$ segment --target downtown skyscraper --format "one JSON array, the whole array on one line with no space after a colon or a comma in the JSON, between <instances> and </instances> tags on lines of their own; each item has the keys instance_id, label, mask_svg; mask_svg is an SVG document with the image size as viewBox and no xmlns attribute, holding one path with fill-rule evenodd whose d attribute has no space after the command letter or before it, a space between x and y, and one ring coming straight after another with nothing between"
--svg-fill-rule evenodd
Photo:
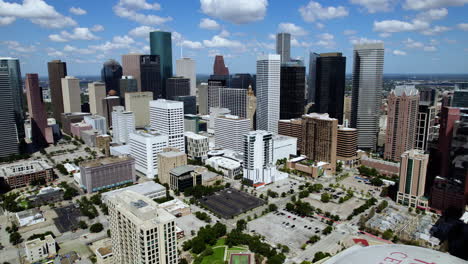
<instances>
[{"instance_id":1,"label":"downtown skyscraper","mask_svg":"<svg viewBox=\"0 0 468 264\"><path fill-rule=\"evenodd\" d=\"M289 33L278 33L276 36L276 54L279 54L281 57L281 63L289 62L290 58L291 40L291 34Z\"/></svg>"},{"instance_id":2,"label":"downtown skyscraper","mask_svg":"<svg viewBox=\"0 0 468 264\"><path fill-rule=\"evenodd\" d=\"M418 90L413 86L408 85L406 86L398 86L393 90L390 93L387 98L388 106L387 128L385 146L384 158L392 160L399 161L404 152L415 148L416 144L416 139L418 115L419 95Z\"/></svg>"},{"instance_id":3,"label":"downtown skyscraper","mask_svg":"<svg viewBox=\"0 0 468 264\"><path fill-rule=\"evenodd\" d=\"M163 92L161 80L161 74L160 57L157 55L155 55L127 54L122 56L123 72L124 75L132 76L137 82L137 90L143 92L153 92L153 99L162 98L163 96Z\"/></svg>"},{"instance_id":4,"label":"downtown skyscraper","mask_svg":"<svg viewBox=\"0 0 468 264\"><path fill-rule=\"evenodd\" d=\"M10 71L7 65L2 64L0 67L0 109L1 113L0 120L0 157L6 157L11 155L15 155L20 153L18 134L16 127L15 112L15 107L13 99L13 86L11 83Z\"/></svg>"},{"instance_id":5,"label":"downtown skyscraper","mask_svg":"<svg viewBox=\"0 0 468 264\"><path fill-rule=\"evenodd\" d=\"M345 85L346 57L343 57L341 53L322 53L316 60L316 70L315 97L315 112L320 113L328 113L330 117L338 119L339 124L343 124L343 113Z\"/></svg>"},{"instance_id":6,"label":"downtown skyscraper","mask_svg":"<svg viewBox=\"0 0 468 264\"><path fill-rule=\"evenodd\" d=\"M281 55L273 54L262 55L257 58L257 71L256 80L257 94L257 130L265 130L273 133L277 133L280 114L280 73L281 69L280 60Z\"/></svg>"},{"instance_id":7,"label":"downtown skyscraper","mask_svg":"<svg viewBox=\"0 0 468 264\"><path fill-rule=\"evenodd\" d=\"M299 60L295 61L289 61L281 64L280 96L280 119L285 119L300 118L304 113L305 89L305 79L306 81L305 73L306 69L302 61Z\"/></svg>"},{"instance_id":8,"label":"downtown skyscraper","mask_svg":"<svg viewBox=\"0 0 468 264\"><path fill-rule=\"evenodd\" d=\"M116 91L118 96L120 92L119 88L120 80L121 79L123 74L121 65L116 61L114 60L107 60L103 65L103 67L101 71L101 81L105 83L106 90L106 94L107 94L112 90Z\"/></svg>"},{"instance_id":9,"label":"downtown skyscraper","mask_svg":"<svg viewBox=\"0 0 468 264\"><path fill-rule=\"evenodd\" d=\"M49 87L51 100L52 104L51 103L52 109L52 115L56 120L56 122L60 122L61 118L61 114L65 112L64 109L62 87L62 83L61 79L67 77L67 70L66 63L59 60L54 60L49 62L48 63L48 67Z\"/></svg>"},{"instance_id":10,"label":"downtown skyscraper","mask_svg":"<svg viewBox=\"0 0 468 264\"><path fill-rule=\"evenodd\" d=\"M384 43L372 43L370 44L358 44L354 46L354 56L352 90L352 101L351 126L358 129L358 147L361 149L375 150L376 148L379 127L379 123L381 100L381 96L383 84L384 48Z\"/></svg>"},{"instance_id":11,"label":"downtown skyscraper","mask_svg":"<svg viewBox=\"0 0 468 264\"><path fill-rule=\"evenodd\" d=\"M172 60L172 45L171 32L155 31L150 32L150 45L151 55L159 55L160 65L160 69L161 81L160 79L162 90L162 97L166 99L166 80L171 77L172 77L173 73ZM155 94L153 98L157 98Z\"/></svg>"},{"instance_id":12,"label":"downtown skyscraper","mask_svg":"<svg viewBox=\"0 0 468 264\"><path fill-rule=\"evenodd\" d=\"M307 99L307 103L309 104L314 102L315 100L316 80L316 65L317 59L320 55L316 53L310 52L309 57L309 67L308 78Z\"/></svg>"},{"instance_id":13,"label":"downtown skyscraper","mask_svg":"<svg viewBox=\"0 0 468 264\"><path fill-rule=\"evenodd\" d=\"M213 67L213 75L218 76L222 76L229 75L229 72L228 67L225 66L224 59L222 55L216 55Z\"/></svg>"},{"instance_id":14,"label":"downtown skyscraper","mask_svg":"<svg viewBox=\"0 0 468 264\"><path fill-rule=\"evenodd\" d=\"M190 58L183 58L176 60L176 76L180 76L191 79L190 80L190 95L195 97L196 93L196 65L195 60L194 60Z\"/></svg>"}]
</instances>

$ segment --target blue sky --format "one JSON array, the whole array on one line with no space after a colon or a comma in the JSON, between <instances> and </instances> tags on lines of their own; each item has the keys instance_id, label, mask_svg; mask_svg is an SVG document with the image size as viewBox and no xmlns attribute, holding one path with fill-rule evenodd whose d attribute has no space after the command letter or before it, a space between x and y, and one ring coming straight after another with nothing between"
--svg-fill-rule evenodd
<instances>
[{"instance_id":1,"label":"blue sky","mask_svg":"<svg viewBox=\"0 0 468 264\"><path fill-rule=\"evenodd\" d=\"M214 55L223 54L231 73L242 72L255 72L256 55L263 53L274 53L274 34L281 31L293 33L292 56L307 59L308 52L342 52L347 58L347 73L351 73L353 43L383 41L386 45L384 73L468 73L468 0L347 0L333 1L313 0L159 0L4 0L0 0L0 56L11 56L21 58L23 73L36 72L43 76L47 74L46 62L55 59L60 59L67 62L69 75L99 75L102 63L110 57L121 61L121 55L132 52L149 53L148 32L157 29L173 32L173 58L179 58L182 46L184 56L196 59L198 73L211 73Z\"/></svg>"}]
</instances>

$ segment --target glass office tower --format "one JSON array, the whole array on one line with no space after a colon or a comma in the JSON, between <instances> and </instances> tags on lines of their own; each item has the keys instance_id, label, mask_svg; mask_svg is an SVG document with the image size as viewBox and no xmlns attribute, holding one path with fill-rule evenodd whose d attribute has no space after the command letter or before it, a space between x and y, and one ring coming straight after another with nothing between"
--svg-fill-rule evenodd
<instances>
[{"instance_id":1,"label":"glass office tower","mask_svg":"<svg viewBox=\"0 0 468 264\"><path fill-rule=\"evenodd\" d=\"M172 47L171 32L155 31L150 32L150 45L151 55L159 55L160 61L161 84L163 97L166 98L166 82L168 78L172 77L173 70L172 69Z\"/></svg>"}]
</instances>

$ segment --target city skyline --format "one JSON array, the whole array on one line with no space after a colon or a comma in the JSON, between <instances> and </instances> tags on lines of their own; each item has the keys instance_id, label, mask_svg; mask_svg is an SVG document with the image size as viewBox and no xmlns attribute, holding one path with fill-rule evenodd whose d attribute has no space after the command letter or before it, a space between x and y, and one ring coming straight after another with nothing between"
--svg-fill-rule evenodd
<instances>
[{"instance_id":1,"label":"city skyline","mask_svg":"<svg viewBox=\"0 0 468 264\"><path fill-rule=\"evenodd\" d=\"M274 33L287 32L292 33L291 58L301 57L308 66L308 52L342 52L344 56L351 58L353 47L355 43L385 41L385 73L463 73L466 69L464 62L458 58L468 52L463 43L467 38L468 22L461 17L467 10L466 1L421 1L407 0L396 3L388 0L381 0L378 5L356 0L327 3L323 1L299 1L293 5L263 0L252 1L241 8L234 8L228 2L203 0L184 3L184 10L179 10L177 1L162 3L150 1L114 1L96 6L91 1L53 3L41 0L18 2L0 1L0 32L4 36L0 42L0 46L9 52L4 56L18 57L22 63L23 72L36 72L45 77L46 71L43 65L54 59L66 60L70 76L98 75L103 63L108 59L121 60L121 55L134 52L150 54L149 31L160 30L172 32L173 60L179 59L183 49L183 56L193 58L197 63L197 73L209 74L215 55L223 55L231 72L255 72L255 63L252 57L264 53L274 53L275 47ZM347 73L351 72L352 60L347 60ZM288 14L287 19L280 14Z\"/></svg>"}]
</instances>

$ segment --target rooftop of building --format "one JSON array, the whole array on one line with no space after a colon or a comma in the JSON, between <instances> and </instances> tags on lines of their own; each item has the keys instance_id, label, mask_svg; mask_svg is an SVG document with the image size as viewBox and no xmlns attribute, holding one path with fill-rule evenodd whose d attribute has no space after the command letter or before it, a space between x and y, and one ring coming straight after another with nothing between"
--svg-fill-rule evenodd
<instances>
[{"instance_id":1,"label":"rooftop of building","mask_svg":"<svg viewBox=\"0 0 468 264\"><path fill-rule=\"evenodd\" d=\"M86 116L85 119L101 120L106 118L104 116L96 115L88 115L90 116Z\"/></svg>"},{"instance_id":2,"label":"rooftop of building","mask_svg":"<svg viewBox=\"0 0 468 264\"><path fill-rule=\"evenodd\" d=\"M298 125L302 124L302 119L300 118L296 118L298 119L282 119L278 121L280 122L289 123L298 124L300 124Z\"/></svg>"},{"instance_id":3,"label":"rooftop of building","mask_svg":"<svg viewBox=\"0 0 468 264\"><path fill-rule=\"evenodd\" d=\"M83 122L72 123L71 126L74 127L92 127L91 125L86 123L87 122L81 121Z\"/></svg>"},{"instance_id":4,"label":"rooftop of building","mask_svg":"<svg viewBox=\"0 0 468 264\"><path fill-rule=\"evenodd\" d=\"M91 115L91 113L79 112L70 112L66 113L62 113L62 115L67 116L84 116Z\"/></svg>"},{"instance_id":5,"label":"rooftop of building","mask_svg":"<svg viewBox=\"0 0 468 264\"><path fill-rule=\"evenodd\" d=\"M192 139L199 140L208 139L207 137L200 135L190 131L188 131L184 133L185 136Z\"/></svg>"},{"instance_id":6,"label":"rooftop of building","mask_svg":"<svg viewBox=\"0 0 468 264\"><path fill-rule=\"evenodd\" d=\"M220 156L215 156L217 157L212 157L206 160L205 163L212 162L214 162L223 167L227 169L235 169L240 167L241 165L241 163L237 161L226 157Z\"/></svg>"},{"instance_id":7,"label":"rooftop of building","mask_svg":"<svg viewBox=\"0 0 468 264\"><path fill-rule=\"evenodd\" d=\"M31 217L35 217L40 215L42 218L42 214L39 208L33 208L31 209L30 209L22 211L16 213L16 216L20 219L28 218Z\"/></svg>"},{"instance_id":8,"label":"rooftop of building","mask_svg":"<svg viewBox=\"0 0 468 264\"><path fill-rule=\"evenodd\" d=\"M176 157L186 155L184 152L178 151L164 151L166 152L162 152L157 155L159 155L163 157L168 158Z\"/></svg>"},{"instance_id":9,"label":"rooftop of building","mask_svg":"<svg viewBox=\"0 0 468 264\"><path fill-rule=\"evenodd\" d=\"M183 165L172 169L170 172L170 174L176 176L180 176L191 172L195 170L195 167L191 165Z\"/></svg>"},{"instance_id":10,"label":"rooftop of building","mask_svg":"<svg viewBox=\"0 0 468 264\"><path fill-rule=\"evenodd\" d=\"M329 114L327 113L309 113L311 114L307 114L303 115L303 118L310 118L323 120L332 121L338 120L337 119L329 117Z\"/></svg>"},{"instance_id":11,"label":"rooftop of building","mask_svg":"<svg viewBox=\"0 0 468 264\"><path fill-rule=\"evenodd\" d=\"M88 135L96 135L100 134L100 131L95 129L88 129L90 130L81 131L81 133Z\"/></svg>"},{"instance_id":12,"label":"rooftop of building","mask_svg":"<svg viewBox=\"0 0 468 264\"><path fill-rule=\"evenodd\" d=\"M137 130L137 131L130 133L141 137L150 138L152 138L162 136L168 136L165 134L161 133L154 130Z\"/></svg>"},{"instance_id":13,"label":"rooftop of building","mask_svg":"<svg viewBox=\"0 0 468 264\"><path fill-rule=\"evenodd\" d=\"M153 181L149 181L145 182L123 188L110 191L102 194L103 198L106 199L114 196L124 191L132 191L139 194L144 195L145 195L156 192L161 192L166 190L166 188L160 184L156 183Z\"/></svg>"},{"instance_id":14,"label":"rooftop of building","mask_svg":"<svg viewBox=\"0 0 468 264\"><path fill-rule=\"evenodd\" d=\"M339 126L338 128L339 132L340 130L343 131L356 131L357 133L357 129L356 128L352 128L343 126Z\"/></svg>"},{"instance_id":15,"label":"rooftop of building","mask_svg":"<svg viewBox=\"0 0 468 264\"><path fill-rule=\"evenodd\" d=\"M46 235L44 238L44 240L42 240L39 238L38 238L28 241L25 242L25 247L28 248L32 248L41 247L45 244L43 243L55 243L55 241L52 235Z\"/></svg>"},{"instance_id":16,"label":"rooftop of building","mask_svg":"<svg viewBox=\"0 0 468 264\"><path fill-rule=\"evenodd\" d=\"M175 199L159 204L160 207L165 209L169 211L172 211L181 209L189 207L189 205L185 204L185 203L178 199Z\"/></svg>"},{"instance_id":17,"label":"rooftop of building","mask_svg":"<svg viewBox=\"0 0 468 264\"><path fill-rule=\"evenodd\" d=\"M203 181L207 181L209 180L220 176L219 174L209 171L206 171L201 173L202 179Z\"/></svg>"},{"instance_id":18,"label":"rooftop of building","mask_svg":"<svg viewBox=\"0 0 468 264\"><path fill-rule=\"evenodd\" d=\"M96 250L97 253L102 257L103 257L113 254L112 247L113 246L109 246L105 247L101 247L97 249Z\"/></svg>"},{"instance_id":19,"label":"rooftop of building","mask_svg":"<svg viewBox=\"0 0 468 264\"><path fill-rule=\"evenodd\" d=\"M119 211L124 212L132 218L132 222L137 226L141 228L146 229L146 227L151 228L154 224L165 223L171 221L175 219L175 217L162 208L155 202L149 198L135 192L126 190L122 192L115 196L112 202L115 202Z\"/></svg>"},{"instance_id":20,"label":"rooftop of building","mask_svg":"<svg viewBox=\"0 0 468 264\"><path fill-rule=\"evenodd\" d=\"M132 157L128 156L112 156L108 157L105 157L93 160L88 161L84 161L80 163L80 167L88 168L97 167L105 165L132 160L134 160Z\"/></svg>"},{"instance_id":21,"label":"rooftop of building","mask_svg":"<svg viewBox=\"0 0 468 264\"><path fill-rule=\"evenodd\" d=\"M13 163L5 164L0 166L0 177L6 178L8 177L12 177L25 174L33 173L43 171L48 169L52 169L52 166L48 164L45 160L34 160L32 161L21 161Z\"/></svg>"},{"instance_id":22,"label":"rooftop of building","mask_svg":"<svg viewBox=\"0 0 468 264\"><path fill-rule=\"evenodd\" d=\"M253 131L249 131L246 135L250 136L261 135L272 135L272 133L268 131L262 130L255 130Z\"/></svg>"},{"instance_id":23,"label":"rooftop of building","mask_svg":"<svg viewBox=\"0 0 468 264\"><path fill-rule=\"evenodd\" d=\"M384 44L383 42L380 42L376 43L363 43L355 44L354 46L354 50L360 50L377 49L384 49Z\"/></svg>"},{"instance_id":24,"label":"rooftop of building","mask_svg":"<svg viewBox=\"0 0 468 264\"><path fill-rule=\"evenodd\" d=\"M161 106L168 107L172 107L183 108L183 102L179 101L170 100L164 99L157 99L159 100L154 100L150 101L150 107L152 106L156 107Z\"/></svg>"},{"instance_id":25,"label":"rooftop of building","mask_svg":"<svg viewBox=\"0 0 468 264\"><path fill-rule=\"evenodd\" d=\"M273 138L274 141L282 141L293 140L297 140L297 138L289 136L283 135L277 134L279 135L274 135Z\"/></svg>"},{"instance_id":26,"label":"rooftop of building","mask_svg":"<svg viewBox=\"0 0 468 264\"><path fill-rule=\"evenodd\" d=\"M390 92L392 93L396 96L404 96L402 95L411 96L417 96L419 95L419 91L416 89L414 85L398 85Z\"/></svg>"},{"instance_id":27,"label":"rooftop of building","mask_svg":"<svg viewBox=\"0 0 468 264\"><path fill-rule=\"evenodd\" d=\"M407 151L402 154L402 157L408 155L410 158L415 159L428 159L429 157L429 155L424 153L424 151L422 150L416 149L412 149Z\"/></svg>"}]
</instances>

